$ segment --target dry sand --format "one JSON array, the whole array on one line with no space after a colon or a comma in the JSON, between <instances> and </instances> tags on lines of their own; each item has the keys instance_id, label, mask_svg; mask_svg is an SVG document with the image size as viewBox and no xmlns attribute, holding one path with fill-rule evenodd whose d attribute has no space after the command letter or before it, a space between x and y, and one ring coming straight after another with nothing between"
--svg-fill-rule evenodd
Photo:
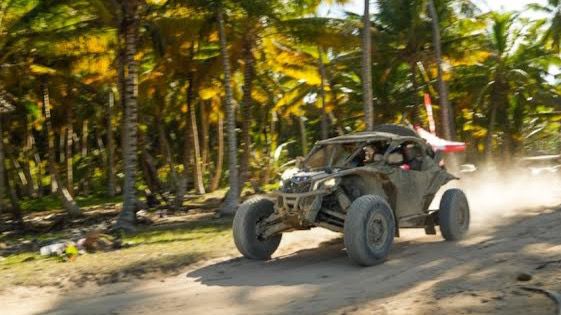
<instances>
[{"instance_id":1,"label":"dry sand","mask_svg":"<svg viewBox=\"0 0 561 315\"><path fill-rule=\"evenodd\" d=\"M6 314L249 314L537 314L555 314L555 304L542 294L524 291L523 286L531 285L561 292L561 211L558 206L561 196L552 182L538 182L514 177L510 179L465 180L472 209L473 231L466 240L456 243L444 242L440 236L425 235L423 230L407 230L396 240L387 261L375 266L364 268L351 264L346 256L340 235L321 229L295 232L285 235L278 253L269 262L251 261L237 257L225 257L189 267L179 275L155 280L140 280L97 287L93 285L73 290L16 288L0 297L1 313ZM517 280L519 273L529 273L533 278L526 282Z\"/></svg>"}]
</instances>

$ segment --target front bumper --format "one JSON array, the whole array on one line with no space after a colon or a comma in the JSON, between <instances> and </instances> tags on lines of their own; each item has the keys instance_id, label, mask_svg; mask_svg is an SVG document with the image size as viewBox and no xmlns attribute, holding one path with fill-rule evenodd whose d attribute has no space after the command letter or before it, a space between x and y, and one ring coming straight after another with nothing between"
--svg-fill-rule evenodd
<instances>
[{"instance_id":1,"label":"front bumper","mask_svg":"<svg viewBox=\"0 0 561 315\"><path fill-rule=\"evenodd\" d=\"M322 189L301 193L287 193L279 191L275 191L273 194L276 199L275 212L285 221L290 223L291 225L301 227L306 227L314 224L318 213L321 208L323 197L331 193L331 190Z\"/></svg>"}]
</instances>

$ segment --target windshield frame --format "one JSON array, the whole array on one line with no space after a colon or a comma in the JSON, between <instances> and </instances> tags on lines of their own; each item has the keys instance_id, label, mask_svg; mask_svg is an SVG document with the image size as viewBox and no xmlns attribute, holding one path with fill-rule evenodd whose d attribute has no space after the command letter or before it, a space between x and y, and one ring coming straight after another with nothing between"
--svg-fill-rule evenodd
<instances>
[{"instance_id":1,"label":"windshield frame","mask_svg":"<svg viewBox=\"0 0 561 315\"><path fill-rule=\"evenodd\" d=\"M350 168L348 165L350 161L356 157L363 149L363 147L369 143L369 141L348 141L350 142L330 143L317 143L307 155L302 163L302 168L308 171L312 171L320 169L329 169L333 167L333 163L335 155L340 147L345 144L351 144L356 143L357 147L346 157L341 166L336 167L339 168ZM307 164L312 156L320 150L324 149L329 146L335 146L335 148L327 158L328 162L324 166L312 168L308 167Z\"/></svg>"}]
</instances>

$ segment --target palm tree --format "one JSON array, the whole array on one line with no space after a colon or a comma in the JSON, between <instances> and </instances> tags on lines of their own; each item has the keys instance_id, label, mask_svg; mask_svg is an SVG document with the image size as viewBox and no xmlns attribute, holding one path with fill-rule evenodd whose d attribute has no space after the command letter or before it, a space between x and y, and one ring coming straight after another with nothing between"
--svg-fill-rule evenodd
<instances>
[{"instance_id":1,"label":"palm tree","mask_svg":"<svg viewBox=\"0 0 561 315\"><path fill-rule=\"evenodd\" d=\"M229 191L222 207L221 212L227 214L231 214L235 212L239 203L240 187L240 182L238 177L237 154L236 124L235 119L235 107L234 109L231 81L231 70L226 37L224 17L224 8L221 3L217 9L217 15L219 31L221 54L223 62L224 84L225 93L224 100L224 104L226 115L226 128L228 144L227 146L228 158L229 182Z\"/></svg>"},{"instance_id":2,"label":"palm tree","mask_svg":"<svg viewBox=\"0 0 561 315\"><path fill-rule=\"evenodd\" d=\"M114 147L113 124L113 120L114 94L111 89L108 94L107 123L106 121L107 131L106 138L107 146L107 179L108 177L107 186L107 192L108 196L113 197L115 194L115 186L116 186L114 173L115 169L114 156Z\"/></svg>"},{"instance_id":3,"label":"palm tree","mask_svg":"<svg viewBox=\"0 0 561 315\"><path fill-rule=\"evenodd\" d=\"M242 188L248 178L251 147L250 129L252 121L252 99L253 81L255 73L255 69L253 51L253 44L256 38L254 31L250 29L243 44L244 66L244 78L242 103L241 107L242 117L242 130L241 134L242 144L242 154L240 164L240 180Z\"/></svg>"},{"instance_id":4,"label":"palm tree","mask_svg":"<svg viewBox=\"0 0 561 315\"><path fill-rule=\"evenodd\" d=\"M547 23L547 28L543 36L543 40L549 43L554 50L558 53L561 53L561 0L548 0L546 6L538 3L529 4L530 9L549 15L546 19Z\"/></svg>"},{"instance_id":5,"label":"palm tree","mask_svg":"<svg viewBox=\"0 0 561 315\"><path fill-rule=\"evenodd\" d=\"M4 152L3 135L2 121L3 115L0 114L0 169L0 214L5 209L5 205L4 200L6 190L5 179L5 156Z\"/></svg>"},{"instance_id":6,"label":"palm tree","mask_svg":"<svg viewBox=\"0 0 561 315\"><path fill-rule=\"evenodd\" d=\"M357 68L354 63L360 56L359 51L355 48L360 45L360 37L352 34L357 27L359 23L336 18L316 17L301 17L282 21L277 27L283 31L283 35L278 35L264 42L264 51L275 65L274 70L282 75L280 80L284 96L277 101L277 107L283 110L285 116L295 115L301 116L303 111L313 111L314 115L317 108L320 112L318 131L315 137L328 138L330 124L337 126L337 133L342 133L341 121L338 117L344 109L340 101L344 92L339 93L337 81L346 76L351 71ZM297 119L301 134L305 133L305 119ZM353 62L352 68L344 66L339 58L349 60ZM306 149L305 141L301 141L303 153ZM315 109L305 108L309 105L315 104ZM302 134L301 139L305 138Z\"/></svg>"},{"instance_id":7,"label":"palm tree","mask_svg":"<svg viewBox=\"0 0 561 315\"><path fill-rule=\"evenodd\" d=\"M70 16L75 15L75 11L64 3L37 2L30 6L20 1L9 1L0 8L0 19L2 23L0 27L0 49L2 53L0 59L0 64L6 64L7 73L1 73L4 82L9 82L8 77L15 70L26 73L26 77L35 86L41 84L40 95L44 116L45 136L47 143L48 168L52 184L52 192L57 194L69 215L80 215L80 210L72 196L72 159L67 156L67 177L69 185L65 187L59 176L55 158L54 140L54 134L51 111L51 101L48 86L50 81L55 79L65 80L67 84L75 84L74 80L67 72L68 64L81 58L79 54L60 56L56 56L56 47L69 38L85 34L91 18L87 16L79 16L67 23L60 23ZM39 27L33 27L38 19L53 19ZM16 164L17 174L25 173L29 175L19 176L30 179L30 169L22 172ZM68 129L64 139L67 145L72 132ZM16 13L5 20L6 13ZM52 16L52 10L56 10L58 15ZM15 200L16 195L10 194L11 199ZM68 147L60 151L70 152ZM57 68L53 68L51 64L57 64ZM14 163L19 164L16 157ZM16 85L21 88L21 82ZM66 111L70 113L71 107ZM7 25L2 22L8 21ZM39 169L38 174L42 174Z\"/></svg>"},{"instance_id":8,"label":"palm tree","mask_svg":"<svg viewBox=\"0 0 561 315\"><path fill-rule=\"evenodd\" d=\"M3 119L5 114L13 111L16 109L9 100L6 91L0 90L0 213L2 213L6 210L5 197L6 192L9 192L9 198L11 202L11 210L14 220L21 229L25 228L23 216L13 189L10 186L9 175L6 168L7 161L5 151L3 132ZM13 158L12 156L12 161L16 161Z\"/></svg>"},{"instance_id":9,"label":"palm tree","mask_svg":"<svg viewBox=\"0 0 561 315\"><path fill-rule=\"evenodd\" d=\"M61 183L56 164L55 155L54 132L52 124L52 118L49 92L47 83L45 81L41 87L43 112L45 119L45 130L47 141L47 146L48 166L51 179L51 183L52 187L59 196L68 214L72 216L77 216L81 214L81 212L78 206L66 187Z\"/></svg>"},{"instance_id":10,"label":"palm tree","mask_svg":"<svg viewBox=\"0 0 561 315\"><path fill-rule=\"evenodd\" d=\"M0 90L0 214L4 209L4 199L6 190L5 179L5 158L3 140L3 136L2 121L3 113L10 111L12 106L4 98L4 91ZM3 30L3 26L2 22L6 14L11 1L4 1L0 6L0 36L2 36Z\"/></svg>"},{"instance_id":11,"label":"palm tree","mask_svg":"<svg viewBox=\"0 0 561 315\"><path fill-rule=\"evenodd\" d=\"M428 61L425 47L430 41L430 25L423 17L422 13L425 12L426 6L424 1L392 0L379 0L375 27L380 31L375 34L377 46L375 57L377 61L374 69L376 82L374 89L380 113L393 113L396 109L405 111L414 124L419 122L419 115L420 91L418 63ZM388 77L392 77L397 81L388 81ZM396 98L395 92L403 94ZM393 99L398 100L395 104Z\"/></svg>"},{"instance_id":12,"label":"palm tree","mask_svg":"<svg viewBox=\"0 0 561 315\"><path fill-rule=\"evenodd\" d=\"M502 143L502 152L507 162L510 158L520 137L516 135L519 131L521 124L518 117L523 114L524 110L523 106L531 105L524 95L530 95L537 94L533 91L544 91L548 67L553 62L558 62L558 58L553 58L550 52L547 52L537 39L537 34L526 29L518 24L518 15L511 12L505 13L491 13L488 18L489 27L480 45L486 53L486 58L480 62L469 67L473 77L464 79L484 82L485 86L480 86L479 104L487 104L486 109L476 108L477 111L487 111L486 158L489 163L493 161L495 143ZM464 69L458 68L463 73L469 73Z\"/></svg>"},{"instance_id":13,"label":"palm tree","mask_svg":"<svg viewBox=\"0 0 561 315\"><path fill-rule=\"evenodd\" d=\"M133 229L136 218L137 203L136 196L135 181L137 166L137 129L138 119L137 115L138 77L138 65L135 59L140 22L139 12L141 0L127 0L122 2L124 46L125 50L124 67L125 71L124 86L124 97L123 148L123 157L125 173L123 188L123 208L119 216L117 223L117 228L128 230Z\"/></svg>"},{"instance_id":14,"label":"palm tree","mask_svg":"<svg viewBox=\"0 0 561 315\"><path fill-rule=\"evenodd\" d=\"M323 59L324 55L322 48L318 46L318 67L320 78L320 83L319 94L321 105L321 139L327 139L329 134L328 129L328 121L326 107L326 91L325 84L327 76L325 66Z\"/></svg>"},{"instance_id":15,"label":"palm tree","mask_svg":"<svg viewBox=\"0 0 561 315\"><path fill-rule=\"evenodd\" d=\"M446 83L443 78L442 59L442 47L439 21L437 11L433 0L428 0L427 7L428 5L428 11L431 18L432 25L433 41L437 70L437 78L439 94L439 98L441 107L441 115L443 134L445 139L449 139L451 140L455 138L454 131L452 124L450 106L448 98L448 88Z\"/></svg>"},{"instance_id":16,"label":"palm tree","mask_svg":"<svg viewBox=\"0 0 561 315\"><path fill-rule=\"evenodd\" d=\"M5 159L3 130L2 125L3 114L7 113L13 110L13 106L5 99L4 95L5 93L0 89L0 214L5 209L5 205L4 200L6 191L5 174Z\"/></svg>"},{"instance_id":17,"label":"palm tree","mask_svg":"<svg viewBox=\"0 0 561 315\"><path fill-rule=\"evenodd\" d=\"M373 130L374 120L372 86L372 70L371 53L372 55L371 39L370 0L364 0L363 28L362 33L362 58L361 69L363 101L364 111L367 130Z\"/></svg>"},{"instance_id":18,"label":"palm tree","mask_svg":"<svg viewBox=\"0 0 561 315\"><path fill-rule=\"evenodd\" d=\"M189 86L188 88L190 96L188 96L187 104L188 108L187 112L188 112L190 123L188 124L191 127L190 134L191 132L190 143L192 147L193 157L193 163L195 186L196 192L199 194L205 194L205 190L203 180L202 162L201 158L199 136L196 115L196 108L194 99L192 96L194 89L194 81L191 77L189 80Z\"/></svg>"}]
</instances>

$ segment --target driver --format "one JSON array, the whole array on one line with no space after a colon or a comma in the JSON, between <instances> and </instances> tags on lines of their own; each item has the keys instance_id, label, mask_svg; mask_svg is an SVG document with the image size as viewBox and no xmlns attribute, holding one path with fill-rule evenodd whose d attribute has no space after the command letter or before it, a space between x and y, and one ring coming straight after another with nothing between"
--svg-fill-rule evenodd
<instances>
[{"instance_id":1,"label":"driver","mask_svg":"<svg viewBox=\"0 0 561 315\"><path fill-rule=\"evenodd\" d=\"M363 163L366 164L377 162L383 160L383 156L382 154L378 152L377 148L373 145L369 144L370 145L366 145L363 149L364 153L364 158Z\"/></svg>"}]
</instances>

